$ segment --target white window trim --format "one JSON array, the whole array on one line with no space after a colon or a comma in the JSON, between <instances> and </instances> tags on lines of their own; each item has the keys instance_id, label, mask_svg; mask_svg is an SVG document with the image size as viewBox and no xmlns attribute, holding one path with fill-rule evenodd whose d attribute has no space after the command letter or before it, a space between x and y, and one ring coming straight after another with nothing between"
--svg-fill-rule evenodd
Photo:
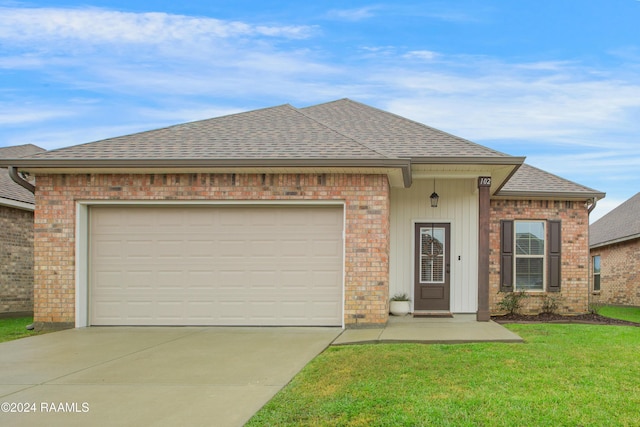
<instances>
[{"instance_id":1,"label":"white window trim","mask_svg":"<svg viewBox=\"0 0 640 427\"><path fill-rule=\"evenodd\" d=\"M513 281L513 287L514 291L518 292L525 291L523 292L540 293L546 292L547 286L547 246L548 242L547 229L547 224L546 220L514 220L513 245L513 272L514 276ZM543 227L543 249L541 255L522 255L517 253L517 225L523 223L542 223ZM517 261L519 258L536 259L542 258L543 262L542 281L542 289L518 289L517 282Z\"/></svg>"}]
</instances>

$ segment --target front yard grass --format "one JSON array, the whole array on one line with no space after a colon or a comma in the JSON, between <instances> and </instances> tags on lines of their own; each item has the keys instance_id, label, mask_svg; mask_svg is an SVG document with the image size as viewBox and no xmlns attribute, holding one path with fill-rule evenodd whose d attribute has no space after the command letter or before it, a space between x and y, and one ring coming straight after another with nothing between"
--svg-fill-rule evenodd
<instances>
[{"instance_id":1,"label":"front yard grass","mask_svg":"<svg viewBox=\"0 0 640 427\"><path fill-rule=\"evenodd\" d=\"M603 316L618 319L625 320L633 322L640 323L640 307L631 307L609 306L602 306L598 311L599 314Z\"/></svg>"},{"instance_id":2,"label":"front yard grass","mask_svg":"<svg viewBox=\"0 0 640 427\"><path fill-rule=\"evenodd\" d=\"M640 328L631 326L612 326L568 324L514 324L506 326L524 338L525 344L489 343L458 345L385 344L331 347L314 360L250 420L247 426L302 426L549 426L574 425L639 426L638 409L640 405Z\"/></svg>"},{"instance_id":3,"label":"front yard grass","mask_svg":"<svg viewBox=\"0 0 640 427\"><path fill-rule=\"evenodd\" d=\"M32 317L19 317L17 318L0 318L0 342L10 341L21 338L40 334L42 332L31 331L27 330L26 326L34 322Z\"/></svg>"}]
</instances>

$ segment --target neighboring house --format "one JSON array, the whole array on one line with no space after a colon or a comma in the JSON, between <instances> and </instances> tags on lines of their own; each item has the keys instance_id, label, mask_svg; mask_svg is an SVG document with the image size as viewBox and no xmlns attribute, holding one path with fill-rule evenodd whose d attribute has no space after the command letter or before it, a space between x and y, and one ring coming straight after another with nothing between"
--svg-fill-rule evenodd
<instances>
[{"instance_id":1,"label":"neighboring house","mask_svg":"<svg viewBox=\"0 0 640 427\"><path fill-rule=\"evenodd\" d=\"M590 227L590 247L591 261L591 288L594 294L594 302L617 305L640 306L640 192L595 222Z\"/></svg>"},{"instance_id":2,"label":"neighboring house","mask_svg":"<svg viewBox=\"0 0 640 427\"><path fill-rule=\"evenodd\" d=\"M28 313L33 312L33 234L34 200L33 194L17 184L10 178L7 168L0 168L0 227L1 231L0 236L0 316L9 314ZM41 152L45 150L33 145L26 145L0 148L0 159L7 158L14 158Z\"/></svg>"},{"instance_id":3,"label":"neighboring house","mask_svg":"<svg viewBox=\"0 0 640 427\"><path fill-rule=\"evenodd\" d=\"M0 163L36 175L36 323L79 327L91 325L332 325L352 327L387 322L390 295L408 293L415 314L476 313L479 320L486 321L505 291L525 290L531 294L526 310L537 311L547 295L562 295L562 312L586 313L589 298L588 209L604 194L523 164L525 158L508 155L367 105L346 99L304 108L285 105L200 121L51 151Z\"/></svg>"}]
</instances>

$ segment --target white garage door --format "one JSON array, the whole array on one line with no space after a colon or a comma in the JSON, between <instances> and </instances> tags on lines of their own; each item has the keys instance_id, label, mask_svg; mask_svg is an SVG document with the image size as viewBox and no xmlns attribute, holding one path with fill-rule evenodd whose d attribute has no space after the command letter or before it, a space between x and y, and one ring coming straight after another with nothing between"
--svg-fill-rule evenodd
<instances>
[{"instance_id":1,"label":"white garage door","mask_svg":"<svg viewBox=\"0 0 640 427\"><path fill-rule=\"evenodd\" d=\"M89 274L89 315L91 325L342 325L343 214L342 207L121 207L96 206L90 209Z\"/></svg>"}]
</instances>

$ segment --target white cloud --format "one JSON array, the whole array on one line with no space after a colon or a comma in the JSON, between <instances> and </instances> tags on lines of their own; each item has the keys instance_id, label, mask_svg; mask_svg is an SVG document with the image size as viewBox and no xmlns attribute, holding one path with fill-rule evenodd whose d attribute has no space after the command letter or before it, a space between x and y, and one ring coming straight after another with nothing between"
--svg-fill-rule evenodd
<instances>
[{"instance_id":1,"label":"white cloud","mask_svg":"<svg viewBox=\"0 0 640 427\"><path fill-rule=\"evenodd\" d=\"M329 18L336 19L351 21L358 21L370 18L374 16L373 11L378 8L370 6L354 9L336 9L329 11L327 15Z\"/></svg>"},{"instance_id":2,"label":"white cloud","mask_svg":"<svg viewBox=\"0 0 640 427\"><path fill-rule=\"evenodd\" d=\"M0 59L0 70L27 70L42 73L46 80L67 90L92 91L102 93L124 93L142 98L171 94L187 96L222 95L233 96L255 90L255 94L281 94L301 80L308 81L318 76L334 75L341 72L328 65L313 60L310 51L289 46L287 50L278 48L280 42L294 43L314 33L314 26L259 25L161 13L129 13L95 9L22 9L0 8L0 43L5 42L9 54ZM298 89L290 92L302 94Z\"/></svg>"},{"instance_id":3,"label":"white cloud","mask_svg":"<svg viewBox=\"0 0 640 427\"><path fill-rule=\"evenodd\" d=\"M12 125L12 126L29 124L30 123L37 123L73 116L74 112L64 108L57 107L29 106L23 106L17 107L14 105L0 105L0 125L7 126Z\"/></svg>"},{"instance_id":4,"label":"white cloud","mask_svg":"<svg viewBox=\"0 0 640 427\"><path fill-rule=\"evenodd\" d=\"M602 135L630 125L640 131L640 123L633 119L640 110L640 81L620 81L579 71L574 64L550 63L516 64L489 62L481 58L476 60L464 59L464 66L450 65L451 58L439 59L437 63L430 63L422 69L399 67L387 70L377 70L370 78L391 91L386 107L402 115L476 139L541 139L569 145L602 146Z\"/></svg>"},{"instance_id":5,"label":"white cloud","mask_svg":"<svg viewBox=\"0 0 640 427\"><path fill-rule=\"evenodd\" d=\"M613 201L622 198L615 192L637 174L640 161L635 135L640 135L640 80L632 63L611 71L569 61L508 62L484 56L449 55L424 48L388 45L359 47L334 62L333 51L323 47L319 31L312 26L262 25L159 13L128 13L97 9L34 9L0 8L0 71L24 70L41 88L19 84L12 88L0 81L2 95L16 103L0 105L0 123L6 128L23 129L20 135L3 133L3 144L35 143L46 148L53 148L285 102L301 107L348 96L511 154L527 156L531 164L610 194ZM340 11L343 19L367 19L377 11L370 7ZM542 156L535 146L560 147L565 151ZM435 13L441 19L465 18ZM89 105L77 98L100 100ZM311 44L303 37L314 37Z\"/></svg>"},{"instance_id":6,"label":"white cloud","mask_svg":"<svg viewBox=\"0 0 640 427\"><path fill-rule=\"evenodd\" d=\"M255 25L234 21L226 21L205 17L195 17L162 13L134 13L94 9L20 8L0 8L0 39L17 42L23 42L64 40L87 43L93 45L106 43L147 44L155 45L170 42L186 42L191 43L212 42L218 39L242 37L274 37L298 39L308 37L313 31L313 27L303 26L275 26Z\"/></svg>"},{"instance_id":7,"label":"white cloud","mask_svg":"<svg viewBox=\"0 0 640 427\"><path fill-rule=\"evenodd\" d=\"M432 60L438 57L438 55L436 52L425 50L417 50L415 51L411 51L403 55L403 57L410 59L428 60Z\"/></svg>"}]
</instances>

